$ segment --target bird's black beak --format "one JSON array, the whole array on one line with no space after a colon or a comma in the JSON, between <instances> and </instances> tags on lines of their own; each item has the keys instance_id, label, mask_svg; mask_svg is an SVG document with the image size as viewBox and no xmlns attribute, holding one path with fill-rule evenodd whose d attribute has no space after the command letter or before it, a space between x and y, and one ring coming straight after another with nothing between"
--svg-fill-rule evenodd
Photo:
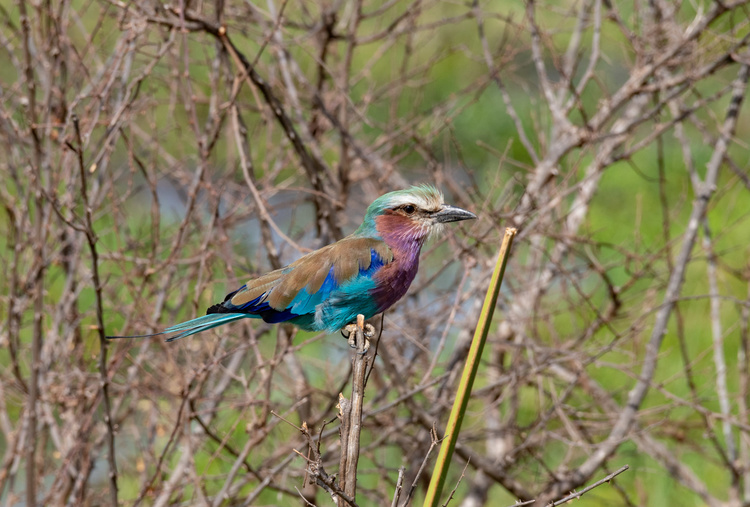
<instances>
[{"instance_id":1,"label":"bird's black beak","mask_svg":"<svg viewBox=\"0 0 750 507\"><path fill-rule=\"evenodd\" d=\"M445 223L478 218L475 214L460 208L448 205L442 205L441 209L433 214L432 213L432 218L439 223Z\"/></svg>"}]
</instances>

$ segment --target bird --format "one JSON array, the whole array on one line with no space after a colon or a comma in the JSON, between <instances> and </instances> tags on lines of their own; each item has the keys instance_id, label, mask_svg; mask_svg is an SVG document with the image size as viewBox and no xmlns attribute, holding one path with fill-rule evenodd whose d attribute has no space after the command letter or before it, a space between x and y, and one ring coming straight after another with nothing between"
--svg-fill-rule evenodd
<instances>
[{"instance_id":1,"label":"bird","mask_svg":"<svg viewBox=\"0 0 750 507\"><path fill-rule=\"evenodd\" d=\"M362 224L349 236L305 255L289 265L253 279L226 295L223 301L209 307L205 315L167 328L160 332L146 335L112 336L107 338L140 338L178 333L165 341L170 342L245 318L259 318L268 323L289 323L308 331L333 333L350 329L360 313L368 319L388 309L405 295L417 273L421 248L428 238L441 232L445 223L478 218L474 213L445 203L442 193L432 185L422 184L384 194L373 201L367 209ZM356 346L350 338L350 345Z\"/></svg>"}]
</instances>

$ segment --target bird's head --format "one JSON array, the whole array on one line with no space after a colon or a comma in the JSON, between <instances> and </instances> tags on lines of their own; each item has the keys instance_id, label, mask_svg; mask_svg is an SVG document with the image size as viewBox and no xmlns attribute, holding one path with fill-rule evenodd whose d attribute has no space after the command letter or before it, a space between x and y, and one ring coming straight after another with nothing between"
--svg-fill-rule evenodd
<instances>
[{"instance_id":1,"label":"bird's head","mask_svg":"<svg viewBox=\"0 0 750 507\"><path fill-rule=\"evenodd\" d=\"M445 223L477 218L475 214L457 207L451 206L444 203L442 193L432 186L424 184L406 189L388 193L378 198L369 206L363 223L357 231L358 234L377 236L381 237L389 243L415 243L421 245L429 236L439 232Z\"/></svg>"}]
</instances>

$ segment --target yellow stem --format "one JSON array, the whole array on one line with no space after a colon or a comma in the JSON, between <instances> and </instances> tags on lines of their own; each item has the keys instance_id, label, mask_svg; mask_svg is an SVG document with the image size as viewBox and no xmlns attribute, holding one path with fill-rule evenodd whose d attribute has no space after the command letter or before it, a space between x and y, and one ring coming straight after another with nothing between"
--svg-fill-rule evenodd
<instances>
[{"instance_id":1,"label":"yellow stem","mask_svg":"<svg viewBox=\"0 0 750 507\"><path fill-rule=\"evenodd\" d=\"M456 443L461 424L466 410L484 346L492 319L512 242L517 230L513 228L506 228L505 234L476 328L475 332L458 388L439 453L424 502L424 507L437 507L440 498Z\"/></svg>"}]
</instances>

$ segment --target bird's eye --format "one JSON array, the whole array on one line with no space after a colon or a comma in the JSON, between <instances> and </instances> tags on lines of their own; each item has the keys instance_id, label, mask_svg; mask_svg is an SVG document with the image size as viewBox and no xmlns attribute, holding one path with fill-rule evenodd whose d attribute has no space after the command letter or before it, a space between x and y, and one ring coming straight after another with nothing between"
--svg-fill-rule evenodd
<instances>
[{"instance_id":1,"label":"bird's eye","mask_svg":"<svg viewBox=\"0 0 750 507\"><path fill-rule=\"evenodd\" d=\"M408 214L412 214L416 211L416 207L414 205L408 204L404 206L403 207L404 212Z\"/></svg>"}]
</instances>

